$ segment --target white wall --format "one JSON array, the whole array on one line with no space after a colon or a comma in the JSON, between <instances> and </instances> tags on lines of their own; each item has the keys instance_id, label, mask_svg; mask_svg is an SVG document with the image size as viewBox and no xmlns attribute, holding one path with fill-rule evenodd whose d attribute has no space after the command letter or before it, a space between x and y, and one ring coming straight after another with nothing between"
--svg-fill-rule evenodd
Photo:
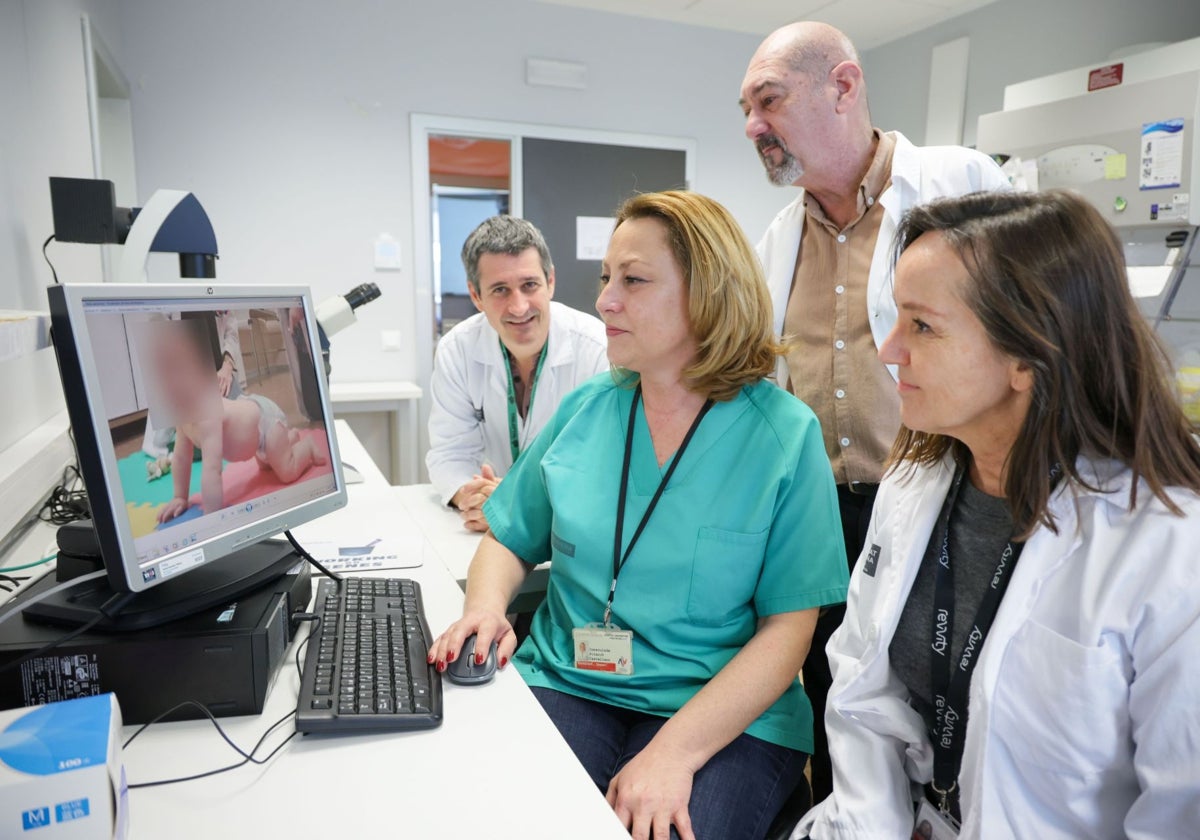
<instances>
[{"instance_id":1,"label":"white wall","mask_svg":"<svg viewBox=\"0 0 1200 840\"><path fill-rule=\"evenodd\" d=\"M88 13L95 28L116 55L120 55L121 37L115 0L1 0L0 5L0 308L46 308L44 288L52 279L40 251L42 242L53 230L47 179L51 176L94 177L87 107L81 16ZM96 246L51 244L50 252L60 276L76 280L100 280L100 257Z\"/></svg>"},{"instance_id":2,"label":"white wall","mask_svg":"<svg viewBox=\"0 0 1200 840\"><path fill-rule=\"evenodd\" d=\"M101 170L105 178L114 182L115 201L119 206L132 207L140 204L136 188L136 164L132 134L131 101L127 99L100 97L98 101L98 124L101 140Z\"/></svg>"},{"instance_id":3,"label":"white wall","mask_svg":"<svg viewBox=\"0 0 1200 840\"><path fill-rule=\"evenodd\" d=\"M862 57L874 122L883 129L899 129L917 144L924 141L931 55L934 46L965 35L971 38L963 142L974 145L978 116L1002 109L1005 85L1091 64L1103 64L1112 51L1129 45L1160 41L1172 42L1200 36L1200 1L1187 0L1001 0L937 26L867 52Z\"/></svg>"},{"instance_id":4,"label":"white wall","mask_svg":"<svg viewBox=\"0 0 1200 840\"><path fill-rule=\"evenodd\" d=\"M85 12L115 55L119 54L120 40L115 3L104 0L0 0L0 308L46 309L45 288L52 278L39 249L52 230L48 178L53 175L88 177L94 176L88 116L81 17ZM44 498L71 454L63 415L64 401L52 350L46 349L0 364L0 469L6 478L0 537ZM100 254L94 245L52 244L49 248L61 278L80 281L101 279Z\"/></svg>"},{"instance_id":5,"label":"white wall","mask_svg":"<svg viewBox=\"0 0 1200 840\"><path fill-rule=\"evenodd\" d=\"M85 12L115 55L120 53L121 41L115 0L0 0L0 308L47 309L45 287L53 281L41 253L41 244L53 230L48 181L51 175L94 177L87 104L81 17ZM1 450L64 408L52 351L46 350L0 364L0 443ZM77 281L101 280L100 252L96 246L53 243L48 250L62 279Z\"/></svg>"},{"instance_id":6,"label":"white wall","mask_svg":"<svg viewBox=\"0 0 1200 840\"><path fill-rule=\"evenodd\" d=\"M141 199L160 186L193 190L212 217L221 253L217 276L231 281L298 281L312 285L317 300L365 281L378 281L384 296L359 312L361 323L334 338L334 378L348 381L415 377L409 115L414 112L683 136L698 140L695 188L726 202L755 240L790 195L768 184L756 155L744 135L736 99L744 68L759 38L590 12L526 0L433 2L367 0L270 2L163 0L121 0L126 75L131 81ZM587 63L590 85L585 92L525 86L525 59L531 55ZM382 231L395 235L403 245L406 269L400 273L376 273L371 269L373 240ZM401 353L380 352L380 330L399 328L404 334Z\"/></svg>"}]
</instances>

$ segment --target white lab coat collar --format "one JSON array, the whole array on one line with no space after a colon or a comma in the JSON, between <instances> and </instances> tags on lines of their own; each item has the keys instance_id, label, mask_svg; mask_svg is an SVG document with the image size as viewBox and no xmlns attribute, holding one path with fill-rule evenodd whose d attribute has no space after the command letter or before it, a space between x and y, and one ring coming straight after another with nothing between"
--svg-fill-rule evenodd
<instances>
[{"instance_id":1,"label":"white lab coat collar","mask_svg":"<svg viewBox=\"0 0 1200 840\"><path fill-rule=\"evenodd\" d=\"M890 292L890 258L894 234L904 211L920 199L922 162L917 148L902 133L896 132L892 162L891 181L878 200L885 212L878 232L868 279L867 297L872 333L877 346L881 345L895 320L895 305ZM799 252L806 218L804 202L806 193L802 188L796 198L777 216L759 249L769 248L771 255L792 255L788 271L777 270L768 278L774 306L774 325L777 334L782 334L796 256ZM887 366L895 379L897 374L894 366Z\"/></svg>"},{"instance_id":2,"label":"white lab coat collar","mask_svg":"<svg viewBox=\"0 0 1200 840\"><path fill-rule=\"evenodd\" d=\"M894 132L896 143L892 160L891 183L878 199L885 211L878 234L868 277L867 300L869 324L877 347L881 345L895 323L897 314L891 288L891 258L894 235L904 213L913 206L941 197L965 194L981 190L1010 189L1007 178L994 162L978 152L960 147L917 147L899 132ZM764 267L774 310L774 328L781 335L805 223L804 190L795 199L776 216L760 241L757 250ZM780 382L786 382L786 366L782 358L777 371ZM895 366L887 366L893 377L898 376Z\"/></svg>"},{"instance_id":3,"label":"white lab coat collar","mask_svg":"<svg viewBox=\"0 0 1200 840\"><path fill-rule=\"evenodd\" d=\"M1059 531L1076 529L1078 525L1078 506L1090 499L1115 507L1112 516L1128 511L1129 495L1134 482L1132 472L1118 460L1081 455L1076 458L1075 469L1083 483L1088 486L1064 479L1053 492L1048 503L1049 510L1054 517ZM938 465L915 469L910 476L904 466L900 468L897 507L909 509L922 509L930 497L942 501L948 491L955 471L955 462L952 455L947 454ZM1144 504L1150 491L1148 486L1140 486L1139 497ZM927 538L932 528L928 532L919 527L908 529Z\"/></svg>"},{"instance_id":4,"label":"white lab coat collar","mask_svg":"<svg viewBox=\"0 0 1200 840\"><path fill-rule=\"evenodd\" d=\"M544 366L555 367L574 364L574 358L568 336L570 329L568 317L571 313L563 314L561 310L566 309L565 305L551 301L548 313L550 320L547 342L549 354L544 362ZM484 316L484 323L477 332L469 355L474 361L489 367L505 365L500 336Z\"/></svg>"}]
</instances>

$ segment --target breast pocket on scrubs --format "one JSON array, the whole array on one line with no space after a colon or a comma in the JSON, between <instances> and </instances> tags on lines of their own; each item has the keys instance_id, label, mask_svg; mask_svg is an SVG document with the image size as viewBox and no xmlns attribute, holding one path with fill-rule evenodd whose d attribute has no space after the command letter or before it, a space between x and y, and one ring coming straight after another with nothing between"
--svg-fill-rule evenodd
<instances>
[{"instance_id":1,"label":"breast pocket on scrubs","mask_svg":"<svg viewBox=\"0 0 1200 840\"><path fill-rule=\"evenodd\" d=\"M1127 708L1128 686L1123 653L1113 645L1085 646L1043 625L1031 621L1025 623L1011 641L1003 659L993 705L994 733L1014 755L1019 755L1032 776L1042 775L1047 782L1069 776L1084 781L1113 767L1115 759L1126 750L1131 736ZM1037 773L1034 765L1050 775Z\"/></svg>"},{"instance_id":2,"label":"breast pocket on scrubs","mask_svg":"<svg viewBox=\"0 0 1200 840\"><path fill-rule=\"evenodd\" d=\"M769 533L765 530L757 533L747 533L708 527L699 529L694 553L687 609L688 620L704 626L718 626L728 623L752 600L761 570Z\"/></svg>"}]
</instances>

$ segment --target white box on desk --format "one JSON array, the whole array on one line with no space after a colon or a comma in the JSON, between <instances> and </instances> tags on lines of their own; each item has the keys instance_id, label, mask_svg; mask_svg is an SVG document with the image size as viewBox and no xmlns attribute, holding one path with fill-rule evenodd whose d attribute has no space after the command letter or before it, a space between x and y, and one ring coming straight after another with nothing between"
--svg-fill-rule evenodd
<instances>
[{"instance_id":1,"label":"white box on desk","mask_svg":"<svg viewBox=\"0 0 1200 840\"><path fill-rule=\"evenodd\" d=\"M0 711L0 837L40 840L122 840L128 837L128 796L121 755L121 714L115 695L106 694L38 706Z\"/></svg>"}]
</instances>

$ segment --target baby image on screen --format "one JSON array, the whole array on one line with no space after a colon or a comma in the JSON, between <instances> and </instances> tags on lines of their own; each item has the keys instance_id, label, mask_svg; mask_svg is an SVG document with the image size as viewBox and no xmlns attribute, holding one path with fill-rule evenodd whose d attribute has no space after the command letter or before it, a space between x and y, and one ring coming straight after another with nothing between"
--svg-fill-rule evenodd
<instances>
[{"instance_id":1,"label":"baby image on screen","mask_svg":"<svg viewBox=\"0 0 1200 840\"><path fill-rule=\"evenodd\" d=\"M173 497L156 511L157 523L168 523L192 509L192 470L198 465L200 505L204 513L212 513L240 500L228 498L226 472L242 469L247 462L259 471L269 471L278 482L287 485L296 482L314 466L326 465L329 458L314 436L289 425L288 416L275 400L250 388L230 399L228 385L219 378L220 367L215 360L223 354L216 341L215 313L196 313L199 317L156 321L147 325L142 363L165 416L175 425L175 445L169 457Z\"/></svg>"}]
</instances>

